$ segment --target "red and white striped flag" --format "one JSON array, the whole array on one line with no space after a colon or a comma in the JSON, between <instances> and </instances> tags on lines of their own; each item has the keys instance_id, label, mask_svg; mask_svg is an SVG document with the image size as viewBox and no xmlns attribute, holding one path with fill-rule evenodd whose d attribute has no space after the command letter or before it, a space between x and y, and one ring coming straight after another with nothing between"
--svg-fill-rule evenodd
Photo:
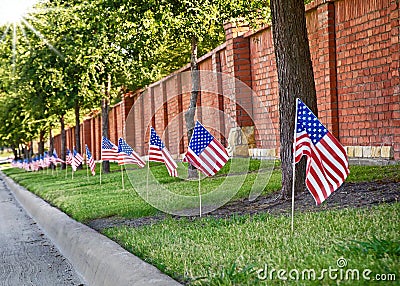
<instances>
[{"instance_id":1,"label":"red and white striped flag","mask_svg":"<svg viewBox=\"0 0 400 286\"><path fill-rule=\"evenodd\" d=\"M155 130L151 126L151 130L149 146L149 154L148 152L149 157L148 161L153 161L165 163L166 166L170 176L176 177L178 176L177 169L177 165L176 163L167 149L159 136L157 135Z\"/></svg>"},{"instance_id":2,"label":"red and white striped flag","mask_svg":"<svg viewBox=\"0 0 400 286\"><path fill-rule=\"evenodd\" d=\"M190 163L206 175L208 176L212 176L220 170L225 164L228 161L229 157L223 145L219 142L197 121L194 129L193 134L189 143L188 150L183 160Z\"/></svg>"},{"instance_id":3,"label":"red and white striped flag","mask_svg":"<svg viewBox=\"0 0 400 286\"><path fill-rule=\"evenodd\" d=\"M70 153L70 151L67 147L66 154L66 162L64 162L68 165L71 165L73 160L73 156L71 151Z\"/></svg>"},{"instance_id":4,"label":"red and white striped flag","mask_svg":"<svg viewBox=\"0 0 400 286\"><path fill-rule=\"evenodd\" d=\"M89 150L88 146L87 145L85 146L86 152L86 160L87 160L86 162L90 169L93 176L95 175L95 162L90 151Z\"/></svg>"},{"instance_id":5,"label":"red and white striped flag","mask_svg":"<svg viewBox=\"0 0 400 286\"><path fill-rule=\"evenodd\" d=\"M297 99L296 110L296 117L297 124L295 132L295 163L299 162L303 155L307 156L306 177L306 185L318 205L328 198L330 194L340 187L349 174L348 161L346 153L343 147L340 143L321 123L308 107L299 99Z\"/></svg>"},{"instance_id":6,"label":"red and white striped flag","mask_svg":"<svg viewBox=\"0 0 400 286\"><path fill-rule=\"evenodd\" d=\"M75 146L73 149L73 156L71 165L74 172L75 171L76 171L79 166L80 166L83 161L83 158L81 154L76 151Z\"/></svg>"},{"instance_id":7,"label":"red and white striped flag","mask_svg":"<svg viewBox=\"0 0 400 286\"><path fill-rule=\"evenodd\" d=\"M120 138L118 144L118 157L119 155L118 164L120 165L131 164L135 164L141 167L145 167L145 163L144 161L133 149L133 148L128 145L123 138Z\"/></svg>"},{"instance_id":8,"label":"red and white striped flag","mask_svg":"<svg viewBox=\"0 0 400 286\"><path fill-rule=\"evenodd\" d=\"M114 144L107 138L106 137L102 137L101 154L101 160L105 161L109 160L114 161L118 161L118 147Z\"/></svg>"}]
</instances>

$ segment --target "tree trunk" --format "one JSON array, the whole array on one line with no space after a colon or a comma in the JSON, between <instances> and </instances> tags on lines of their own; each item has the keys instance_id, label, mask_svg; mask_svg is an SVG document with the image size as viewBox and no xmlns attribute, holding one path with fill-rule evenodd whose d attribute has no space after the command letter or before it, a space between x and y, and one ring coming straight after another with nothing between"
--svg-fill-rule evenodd
<instances>
[{"instance_id":1,"label":"tree trunk","mask_svg":"<svg viewBox=\"0 0 400 286\"><path fill-rule=\"evenodd\" d=\"M49 156L52 156L54 151L54 138L52 134L52 126L50 126L49 129L49 140L50 144L49 149ZM54 169L55 167L55 166L52 162L51 164L51 168Z\"/></svg>"},{"instance_id":2,"label":"tree trunk","mask_svg":"<svg viewBox=\"0 0 400 286\"><path fill-rule=\"evenodd\" d=\"M188 109L185 114L186 125L187 129L188 142L190 142L193 132L195 125L194 119L195 115L198 96L200 92L200 77L198 67L197 51L198 49L198 39L196 36L192 36L191 47L191 74L192 88L189 108ZM188 166L188 179L194 179L198 177L197 169L190 163Z\"/></svg>"},{"instance_id":3,"label":"tree trunk","mask_svg":"<svg viewBox=\"0 0 400 286\"><path fill-rule=\"evenodd\" d=\"M40 155L44 155L44 144L45 130L43 129L44 130L40 130L39 135L38 152Z\"/></svg>"},{"instance_id":4,"label":"tree trunk","mask_svg":"<svg viewBox=\"0 0 400 286\"><path fill-rule=\"evenodd\" d=\"M60 154L61 158L65 163L66 159L66 136L65 127L64 116L63 114L60 118L61 132L61 147ZM61 169L65 169L66 168L66 164L64 163L61 164Z\"/></svg>"},{"instance_id":5,"label":"tree trunk","mask_svg":"<svg viewBox=\"0 0 400 286\"><path fill-rule=\"evenodd\" d=\"M12 151L14 156L14 160L19 160L20 159L18 155L17 149L16 149L15 145L11 145Z\"/></svg>"},{"instance_id":6,"label":"tree trunk","mask_svg":"<svg viewBox=\"0 0 400 286\"><path fill-rule=\"evenodd\" d=\"M80 128L80 103L78 99L76 99L75 102L74 110L75 112L75 140L76 138L75 147L76 151L81 154L81 147ZM77 169L82 169L82 165L79 165Z\"/></svg>"},{"instance_id":7,"label":"tree trunk","mask_svg":"<svg viewBox=\"0 0 400 286\"><path fill-rule=\"evenodd\" d=\"M27 159L31 159L31 156L29 156L30 154L28 153L30 153L27 147L23 147L24 158Z\"/></svg>"},{"instance_id":8,"label":"tree trunk","mask_svg":"<svg viewBox=\"0 0 400 286\"><path fill-rule=\"evenodd\" d=\"M49 149L49 155L51 156L53 154L54 148L54 138L52 134L52 126L50 126L49 129L49 140L50 144Z\"/></svg>"},{"instance_id":9,"label":"tree trunk","mask_svg":"<svg viewBox=\"0 0 400 286\"><path fill-rule=\"evenodd\" d=\"M280 124L280 154L282 165L282 197L287 198L291 196L292 184L293 141L295 117L295 99L299 98L313 110L317 116L316 92L311 59L306 25L304 0L271 0L272 27L277 69L278 73ZM296 165L295 184L295 193L305 191L305 160Z\"/></svg>"},{"instance_id":10,"label":"tree trunk","mask_svg":"<svg viewBox=\"0 0 400 286\"><path fill-rule=\"evenodd\" d=\"M111 86L111 77L109 74L107 84L105 84L105 95L103 99L102 100L102 136L109 138L108 132L109 130L109 121L108 123L109 111L110 96ZM104 174L105 173L109 173L110 171L110 166L109 161L103 161L103 166L102 166Z\"/></svg>"},{"instance_id":11,"label":"tree trunk","mask_svg":"<svg viewBox=\"0 0 400 286\"><path fill-rule=\"evenodd\" d=\"M27 151L28 153L28 157L26 158L30 159L32 158L34 154L33 145L33 141L30 141Z\"/></svg>"}]
</instances>

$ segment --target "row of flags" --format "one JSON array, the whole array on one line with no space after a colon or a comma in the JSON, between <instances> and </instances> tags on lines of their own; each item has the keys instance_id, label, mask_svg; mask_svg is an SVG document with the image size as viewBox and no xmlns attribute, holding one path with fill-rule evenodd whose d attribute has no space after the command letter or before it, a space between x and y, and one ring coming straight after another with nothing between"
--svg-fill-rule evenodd
<instances>
[{"instance_id":1,"label":"row of flags","mask_svg":"<svg viewBox=\"0 0 400 286\"><path fill-rule=\"evenodd\" d=\"M194 130L192 138L189 144L188 151L183 161L192 163L197 168L207 176L212 176L222 168L228 160L229 157L223 145L216 140L206 129L201 123L197 121ZM103 136L101 147L101 161L117 161L119 165L131 164L135 164L142 168L147 164L141 157L123 138L119 138L118 146L113 143L107 138ZM148 161L159 162L164 163L170 176L174 177L178 177L177 164L161 139L157 134L153 127L151 127L149 144ZM82 155L73 148L73 150L66 149L66 158L65 162L58 157L56 149L50 157L46 151L45 156L48 163L44 164L40 163L39 167L32 169L32 165L38 160L35 157L32 161L24 160L27 163L24 169L28 170L37 171L40 167L45 168L49 167L51 163L55 164L60 163L65 163L71 166L74 172L83 163L84 159ZM91 153L87 145L85 147L87 162L93 175L95 175L95 162ZM19 161L13 165L20 168Z\"/></svg>"},{"instance_id":2,"label":"row of flags","mask_svg":"<svg viewBox=\"0 0 400 286\"><path fill-rule=\"evenodd\" d=\"M294 136L294 163L298 163L303 155L307 157L306 178L306 185L318 205L328 198L331 193L341 186L349 174L348 161L345 150L338 140L327 130L313 113L301 100L296 99L296 120ZM223 145L214 138L211 134L201 123L197 121L183 161L190 163L207 176L213 176L225 165L229 157ZM117 161L119 165L135 164L142 168L147 164L122 137L118 140L118 147L107 138L103 136L101 147L101 160ZM48 153L30 161L26 160L13 162L14 166L34 171L47 167L51 164L64 163L71 165L74 172L85 159L75 149L71 152L67 148L66 163L59 158L55 149L51 157ZM164 163L170 176L178 177L177 165L163 142L151 126L148 154L148 161ZM87 144L85 148L86 156L86 162L91 171L92 175L95 175L95 162Z\"/></svg>"}]
</instances>

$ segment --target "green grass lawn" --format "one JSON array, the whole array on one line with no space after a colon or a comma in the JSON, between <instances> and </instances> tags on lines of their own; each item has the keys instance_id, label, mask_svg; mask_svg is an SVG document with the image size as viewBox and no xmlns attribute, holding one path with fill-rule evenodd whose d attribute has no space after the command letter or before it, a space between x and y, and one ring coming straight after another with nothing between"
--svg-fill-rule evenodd
<instances>
[{"instance_id":1,"label":"green grass lawn","mask_svg":"<svg viewBox=\"0 0 400 286\"><path fill-rule=\"evenodd\" d=\"M111 164L111 173L102 176L102 182L100 186L99 171L99 164L97 168L97 175L87 177L86 169L75 172L73 180L71 174L71 167L67 171L67 177L65 170L54 172L49 171L29 172L15 168L3 170L6 174L20 184L60 209L75 219L82 222L97 218L115 216L133 218L154 215L160 212L141 198L146 196L141 192L142 197L138 195L138 189L134 189L130 182L137 186L142 187L146 185L147 168L139 169L133 166L129 166L127 171L124 171L125 189L123 189L120 167L115 164ZM233 180L231 184L235 186L235 180L241 181L234 199L248 196L254 181L261 178L270 179L268 184L259 184L263 195L279 190L281 185L281 178L279 170L273 170L274 162L264 163L265 172L259 160L251 160L246 164L247 160L242 159L234 167L230 162L214 177L201 179L201 193L206 194L223 184L227 174L229 179ZM155 188L164 188L172 193L189 196L196 196L198 192L198 181L190 181L179 178L170 177L164 165L157 163L151 163L151 175L160 182ZM244 173L248 169L250 173ZM160 193L163 189L157 189ZM261 183L266 180L261 179ZM153 196L154 200L158 198Z\"/></svg>"},{"instance_id":2,"label":"green grass lawn","mask_svg":"<svg viewBox=\"0 0 400 286\"><path fill-rule=\"evenodd\" d=\"M268 285L280 282L276 272L271 274L272 269L283 269L287 272L286 277L291 282L288 273L293 269L298 270L300 281L303 269L314 269L315 279L305 277L299 284L332 285L337 283L327 274L321 274L323 269L337 268L338 259L344 258L348 265L341 270L355 269L359 270L360 280L349 279L353 276L342 276L346 285L365 285L367 281L362 278L362 270L367 269L371 270L370 278L375 279L375 274L395 274L397 279L400 279L400 244L398 219L400 212L400 204L393 205L382 205L369 209L350 209L312 213L298 213L295 217L295 234L291 234L289 217L264 214L252 216L243 216L226 219L217 219L205 218L192 221L185 219L178 220L168 219L158 224L136 228L128 228L124 227L108 229L104 233L121 244L127 249L177 279L195 285L263 285L265 281ZM261 280L257 276L257 271L264 268L268 269L259 273ZM321 281L317 278L324 275L325 279ZM268 272L266 280L261 279ZM294 278L296 272L292 272Z\"/></svg>"},{"instance_id":3,"label":"green grass lawn","mask_svg":"<svg viewBox=\"0 0 400 286\"><path fill-rule=\"evenodd\" d=\"M315 281L305 279L297 284L336 285L322 269L337 268L337 259L344 258L347 262L347 267L342 268L342 282L347 285L365 285L365 280L346 279L344 271L358 269L360 276L365 268L371 270L369 277L374 280L377 274L396 274L397 284L400 279L400 230L398 222L400 211L400 203L389 205L381 205L371 208L297 213L295 217L295 234L290 233L290 217L264 214L249 216L238 216L227 219L202 218L194 220L168 218L154 225L132 228L122 227L104 230L105 234L118 242L124 247L178 280L195 285L243 285L286 284L291 281L288 272L295 276L298 270L301 281L302 270L313 269L316 273ZM75 172L73 180L69 168L67 179L64 171L52 175L50 171L30 173L17 169L7 169L2 171L19 183L79 221L85 222L92 219L113 216L132 218L155 215L160 212L144 201L128 181L127 177L139 188L144 186L147 169L125 171L125 191L122 187L120 168L112 163L112 173L102 176L102 185L99 184L99 176L86 178L86 170ZM279 168L272 169L275 164L251 160L227 164L214 178L206 178L201 181L201 190L205 194L222 185L225 178L233 177L242 182L232 200L246 198L258 182L257 191L265 195L280 190L281 180ZM381 180L400 181L399 165L386 166L352 166L347 182L359 182ZM151 167L151 173L165 190L182 195L197 195L199 182L169 177L164 165L153 163ZM276 277L279 269L286 270L286 283ZM266 273L273 276L264 280L256 278L258 270L260 278ZM321 275L325 278L321 281L317 279ZM267 185L264 179L270 178ZM266 271L261 271L267 264ZM275 272L269 273L273 267Z\"/></svg>"}]
</instances>

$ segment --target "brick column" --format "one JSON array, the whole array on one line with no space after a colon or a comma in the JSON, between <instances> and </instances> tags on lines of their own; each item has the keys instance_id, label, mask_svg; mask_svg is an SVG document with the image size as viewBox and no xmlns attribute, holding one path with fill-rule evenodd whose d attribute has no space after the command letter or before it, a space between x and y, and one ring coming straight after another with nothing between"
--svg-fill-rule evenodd
<instances>
[{"instance_id":1,"label":"brick column","mask_svg":"<svg viewBox=\"0 0 400 286\"><path fill-rule=\"evenodd\" d=\"M243 88L244 86L235 82L231 95L229 95L235 105L235 114L232 114L236 119L237 124L242 127L245 126L253 126L254 124L251 118L253 109L253 106L251 90L252 85L251 80L250 55L250 38L242 36L249 30L249 25L237 23L228 23L224 25L226 37L226 62L229 73L251 88Z\"/></svg>"},{"instance_id":2,"label":"brick column","mask_svg":"<svg viewBox=\"0 0 400 286\"><path fill-rule=\"evenodd\" d=\"M178 124L178 131L177 138L179 142L179 145L177 149L177 153L172 155L179 155L184 153L185 152L184 139L184 127L183 127L185 123L183 115L184 114L183 107L182 85L182 75L183 74L179 73L176 76L176 84L177 104L177 108L178 116L177 120Z\"/></svg>"},{"instance_id":3,"label":"brick column","mask_svg":"<svg viewBox=\"0 0 400 286\"><path fill-rule=\"evenodd\" d=\"M391 45L390 49L391 57L390 73L389 74L391 77L391 86L393 90L394 103L390 104L389 108L392 112L392 121L393 125L392 127L393 137L394 159L399 160L400 158L400 100L399 102L400 94L400 19L400 5L399 0L391 0L390 11L391 37Z\"/></svg>"},{"instance_id":4,"label":"brick column","mask_svg":"<svg viewBox=\"0 0 400 286\"><path fill-rule=\"evenodd\" d=\"M217 74L217 88L216 88L218 99L218 110L222 112L219 113L219 129L221 133L220 136L219 140L225 147L226 143L225 132L226 132L225 128L224 107L224 100L222 82L221 66L221 62L220 53L213 53L212 56L212 68L213 72Z\"/></svg>"},{"instance_id":5,"label":"brick column","mask_svg":"<svg viewBox=\"0 0 400 286\"><path fill-rule=\"evenodd\" d=\"M315 80L319 104L319 117L326 119L325 123L330 131L335 137L339 138L339 128L338 105L337 82L336 55L335 24L335 7L333 2L328 1L318 6L317 10L318 16L318 55L319 59L318 63L314 63L314 69L316 69L316 76Z\"/></svg>"}]
</instances>

